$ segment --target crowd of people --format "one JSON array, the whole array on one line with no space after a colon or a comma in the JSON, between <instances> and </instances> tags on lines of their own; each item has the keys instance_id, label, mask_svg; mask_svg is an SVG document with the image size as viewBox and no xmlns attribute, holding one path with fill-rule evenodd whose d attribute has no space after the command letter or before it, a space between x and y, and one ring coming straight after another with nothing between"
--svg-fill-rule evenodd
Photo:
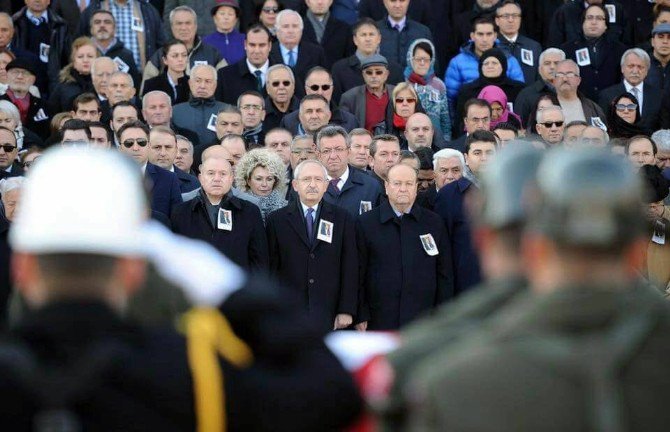
<instances>
[{"instance_id":1,"label":"crowd of people","mask_svg":"<svg viewBox=\"0 0 670 432\"><path fill-rule=\"evenodd\" d=\"M468 372L487 376L507 348L502 341L521 327L542 320L524 313L498 314L524 296L564 285L626 284L631 274L657 294L670 293L670 200L670 0L24 0L0 1L0 312L2 324L17 325L41 299L14 286L38 283L16 274L43 266L46 274L76 267L76 261L9 264L16 244L22 253L51 254L50 248L11 240L30 174L62 146L92 149L131 161L143 180L151 219L173 233L209 244L247 274L268 276L305 320L311 342L338 329L362 337L370 331L400 331L401 348L370 368L396 371L382 402L366 400L391 430L486 430L490 425L544 429L535 418L515 425L499 392L469 392ZM143 325L170 324L193 305L195 296L181 293L182 279L161 273L156 264L138 295L126 297L128 314ZM272 315L260 324L251 316L234 323L236 335L274 362L287 355L285 348L263 352ZM474 327L466 322L510 325L502 332L482 333L502 348L482 358L476 344L459 352L448 349ZM112 213L117 198L130 192L107 183L103 193L80 188L76 201L107 199ZM133 254L130 247L83 248L78 239L70 252ZM311 358L300 347L294 365L307 361L306 376L333 359ZM535 313L567 310L581 301L577 296L539 307ZM350 421L358 408L347 383L341 382L351 404L340 407ZM523 348L508 351L524 361L509 360L510 375L526 366ZM492 415L480 417L467 407L481 402ZM109 219L108 231L122 230L125 220ZM64 189L75 168L63 163ZM652 300L622 297L644 309ZM276 305L262 296L243 304ZM185 263L178 270L207 280ZM568 327L579 317L572 316L552 325ZM457 399L465 392L459 403L442 406L442 398ZM295 408L288 399L282 406L287 417ZM225 358L233 365L244 363L237 354ZM57 253L69 252L68 246L55 241ZM325 421L324 430L345 424ZM188 423L191 411L175 417ZM593 264L593 279L582 273ZM315 411L306 424L318 424ZM95 162L100 177L108 171ZM601 304L598 296L581 300ZM543 208L536 216L527 207ZM263 284L254 280L237 286Z\"/></svg>"}]
</instances>

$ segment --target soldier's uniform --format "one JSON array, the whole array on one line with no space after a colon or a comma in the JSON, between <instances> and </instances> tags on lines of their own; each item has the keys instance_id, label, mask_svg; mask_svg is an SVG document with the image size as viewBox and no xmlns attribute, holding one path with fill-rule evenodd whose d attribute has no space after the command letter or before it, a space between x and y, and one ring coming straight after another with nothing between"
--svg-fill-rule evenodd
<instances>
[{"instance_id":1,"label":"soldier's uniform","mask_svg":"<svg viewBox=\"0 0 670 432\"><path fill-rule=\"evenodd\" d=\"M586 279L561 275L549 293L533 293L503 310L483 331L469 335L468 340L448 348L426 360L410 379L411 411L408 430L491 431L618 431L631 430L666 431L670 416L665 406L670 394L670 372L665 361L670 353L670 309L663 299L647 287L624 280L603 279L601 268L597 276ZM639 181L626 162L608 153L592 150L557 150L548 155L538 171L541 201L532 220L532 229L562 248L557 253L608 251L619 261L643 232ZM589 255L599 257L586 262L602 265L602 255Z\"/></svg>"}]
</instances>

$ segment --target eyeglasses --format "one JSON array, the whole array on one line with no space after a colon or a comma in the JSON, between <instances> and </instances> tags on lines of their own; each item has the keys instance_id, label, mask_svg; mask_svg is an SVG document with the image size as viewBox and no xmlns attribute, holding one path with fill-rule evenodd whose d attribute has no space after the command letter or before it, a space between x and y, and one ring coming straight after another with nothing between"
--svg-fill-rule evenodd
<instances>
[{"instance_id":1,"label":"eyeglasses","mask_svg":"<svg viewBox=\"0 0 670 432\"><path fill-rule=\"evenodd\" d=\"M14 146L6 144L4 145L0 145L0 149L1 147L3 149L5 153L10 153L14 151L17 147L18 146Z\"/></svg>"},{"instance_id":2,"label":"eyeglasses","mask_svg":"<svg viewBox=\"0 0 670 432\"><path fill-rule=\"evenodd\" d=\"M268 7L264 7L263 9L262 7L262 12L270 14L274 14L278 12L279 10L278 8Z\"/></svg>"},{"instance_id":3,"label":"eyeglasses","mask_svg":"<svg viewBox=\"0 0 670 432\"><path fill-rule=\"evenodd\" d=\"M554 121L552 122L545 122L541 123L544 127L549 128L556 126L554 127L562 127L564 123L564 121Z\"/></svg>"},{"instance_id":4,"label":"eyeglasses","mask_svg":"<svg viewBox=\"0 0 670 432\"><path fill-rule=\"evenodd\" d=\"M316 92L317 91L320 89L323 91L327 91L331 89L332 85L328 84L324 84L320 86L316 84L314 84L307 87L311 90Z\"/></svg>"},{"instance_id":5,"label":"eyeglasses","mask_svg":"<svg viewBox=\"0 0 670 432\"><path fill-rule=\"evenodd\" d=\"M595 15L586 15L585 18L586 21L598 21L605 22L606 20L607 19L603 16Z\"/></svg>"},{"instance_id":6,"label":"eyeglasses","mask_svg":"<svg viewBox=\"0 0 670 432\"><path fill-rule=\"evenodd\" d=\"M419 64L427 64L431 62L431 58L423 57L413 57L413 61Z\"/></svg>"},{"instance_id":7,"label":"eyeglasses","mask_svg":"<svg viewBox=\"0 0 670 432\"><path fill-rule=\"evenodd\" d=\"M369 76L371 76L375 75L380 76L384 74L384 71L378 70L365 70L364 73Z\"/></svg>"},{"instance_id":8,"label":"eyeglasses","mask_svg":"<svg viewBox=\"0 0 670 432\"><path fill-rule=\"evenodd\" d=\"M144 138L139 138L135 139L128 139L122 142L122 145L127 148L131 148L136 142L140 147L144 147L148 144L148 140Z\"/></svg>"},{"instance_id":9,"label":"eyeglasses","mask_svg":"<svg viewBox=\"0 0 670 432\"><path fill-rule=\"evenodd\" d=\"M574 72L556 72L555 75L556 78L574 78L580 76Z\"/></svg>"},{"instance_id":10,"label":"eyeglasses","mask_svg":"<svg viewBox=\"0 0 670 432\"><path fill-rule=\"evenodd\" d=\"M636 104L616 104L615 107L617 111L634 111L636 110L638 105Z\"/></svg>"},{"instance_id":11,"label":"eyeglasses","mask_svg":"<svg viewBox=\"0 0 670 432\"><path fill-rule=\"evenodd\" d=\"M503 14L497 15L497 18L501 18L507 20L513 19L517 19L521 18L522 15L518 13L510 13L508 14Z\"/></svg>"},{"instance_id":12,"label":"eyeglasses","mask_svg":"<svg viewBox=\"0 0 670 432\"><path fill-rule=\"evenodd\" d=\"M291 153L295 155L299 155L303 154L312 155L316 154L316 151L312 149L295 149L291 150Z\"/></svg>"},{"instance_id":13,"label":"eyeglasses","mask_svg":"<svg viewBox=\"0 0 670 432\"><path fill-rule=\"evenodd\" d=\"M280 84L284 86L285 87L289 87L291 84L291 82L287 80L285 81L275 81L271 82L272 87L279 87Z\"/></svg>"},{"instance_id":14,"label":"eyeglasses","mask_svg":"<svg viewBox=\"0 0 670 432\"><path fill-rule=\"evenodd\" d=\"M26 76L30 76L34 75L30 72L26 70L18 68L15 68L11 69L6 73L17 76L22 75Z\"/></svg>"},{"instance_id":15,"label":"eyeglasses","mask_svg":"<svg viewBox=\"0 0 670 432\"><path fill-rule=\"evenodd\" d=\"M395 103L397 104L401 104L405 102L406 102L409 104L416 103L416 99L414 98L405 98L399 97L395 99Z\"/></svg>"},{"instance_id":16,"label":"eyeglasses","mask_svg":"<svg viewBox=\"0 0 670 432\"><path fill-rule=\"evenodd\" d=\"M320 151L321 155L329 156L331 153L342 153L347 151L347 148L345 147L336 147L338 148L328 149L324 149Z\"/></svg>"},{"instance_id":17,"label":"eyeglasses","mask_svg":"<svg viewBox=\"0 0 670 432\"><path fill-rule=\"evenodd\" d=\"M241 108L242 110L249 111L260 111L264 108L260 105L246 104L248 105L242 105Z\"/></svg>"},{"instance_id":18,"label":"eyeglasses","mask_svg":"<svg viewBox=\"0 0 670 432\"><path fill-rule=\"evenodd\" d=\"M25 168L29 168L39 159L39 155L32 160L30 161L26 161L22 163L22 166Z\"/></svg>"}]
</instances>

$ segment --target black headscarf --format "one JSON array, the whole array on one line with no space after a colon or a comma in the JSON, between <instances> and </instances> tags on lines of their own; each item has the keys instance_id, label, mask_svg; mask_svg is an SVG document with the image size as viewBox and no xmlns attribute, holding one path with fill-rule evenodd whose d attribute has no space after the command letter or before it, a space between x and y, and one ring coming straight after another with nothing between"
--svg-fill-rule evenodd
<instances>
[{"instance_id":1,"label":"black headscarf","mask_svg":"<svg viewBox=\"0 0 670 432\"><path fill-rule=\"evenodd\" d=\"M496 85L504 81L507 77L507 73L508 63L507 58L505 54L501 49L496 48L492 48L482 53L481 57L479 59L479 79L490 84ZM502 67L502 72L499 77L491 78L483 76L483 65L486 59L491 57L495 57L500 63Z\"/></svg>"},{"instance_id":2,"label":"black headscarf","mask_svg":"<svg viewBox=\"0 0 670 432\"><path fill-rule=\"evenodd\" d=\"M646 133L640 126L641 117L639 107L639 101L631 93L625 92L612 100L609 107L608 116L608 131L610 138L630 138L636 135L642 135ZM633 103L637 105L635 121L631 124L622 119L616 112L616 106L623 97L630 99Z\"/></svg>"}]
</instances>

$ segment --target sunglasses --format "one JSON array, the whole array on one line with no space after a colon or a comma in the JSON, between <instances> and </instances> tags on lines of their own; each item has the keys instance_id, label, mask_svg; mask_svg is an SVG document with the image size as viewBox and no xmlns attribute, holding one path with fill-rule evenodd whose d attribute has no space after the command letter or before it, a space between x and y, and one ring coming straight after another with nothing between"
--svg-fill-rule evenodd
<instances>
[{"instance_id":1,"label":"sunglasses","mask_svg":"<svg viewBox=\"0 0 670 432\"><path fill-rule=\"evenodd\" d=\"M556 126L554 127L562 127L564 123L564 121L555 121L553 122L547 122L541 123L544 127L549 128Z\"/></svg>"},{"instance_id":2,"label":"sunglasses","mask_svg":"<svg viewBox=\"0 0 670 432\"><path fill-rule=\"evenodd\" d=\"M378 70L373 71L371 70L365 70L364 73L369 76L371 76L375 75L380 76L384 74L384 71Z\"/></svg>"},{"instance_id":3,"label":"sunglasses","mask_svg":"<svg viewBox=\"0 0 670 432\"><path fill-rule=\"evenodd\" d=\"M319 89L319 88L323 91L327 91L331 89L332 86L329 84L325 84L320 86L316 84L308 86L310 87L308 88L313 91L318 91Z\"/></svg>"},{"instance_id":4,"label":"sunglasses","mask_svg":"<svg viewBox=\"0 0 670 432\"><path fill-rule=\"evenodd\" d=\"M617 111L626 111L626 110L630 111L634 111L636 110L638 105L636 104L616 104L615 107Z\"/></svg>"},{"instance_id":5,"label":"sunglasses","mask_svg":"<svg viewBox=\"0 0 670 432\"><path fill-rule=\"evenodd\" d=\"M122 145L127 148L131 148L136 142L140 147L144 147L148 144L148 140L144 138L139 138L135 139L128 139L122 142Z\"/></svg>"},{"instance_id":6,"label":"sunglasses","mask_svg":"<svg viewBox=\"0 0 670 432\"><path fill-rule=\"evenodd\" d=\"M400 97L395 99L395 103L397 104L401 104L405 102L409 103L407 104L416 103L416 99L414 98L402 98Z\"/></svg>"},{"instance_id":7,"label":"sunglasses","mask_svg":"<svg viewBox=\"0 0 670 432\"><path fill-rule=\"evenodd\" d=\"M272 87L279 87L280 84L284 86L285 87L289 87L291 84L291 82L287 80L285 81L275 81L271 82Z\"/></svg>"},{"instance_id":8,"label":"sunglasses","mask_svg":"<svg viewBox=\"0 0 670 432\"><path fill-rule=\"evenodd\" d=\"M278 8L266 7L265 7L261 9L263 10L262 11L269 14L274 14L278 12L279 10Z\"/></svg>"},{"instance_id":9,"label":"sunglasses","mask_svg":"<svg viewBox=\"0 0 670 432\"><path fill-rule=\"evenodd\" d=\"M10 153L16 149L17 148L16 146L8 145L0 145L0 149L1 147L3 149L5 153Z\"/></svg>"}]
</instances>

